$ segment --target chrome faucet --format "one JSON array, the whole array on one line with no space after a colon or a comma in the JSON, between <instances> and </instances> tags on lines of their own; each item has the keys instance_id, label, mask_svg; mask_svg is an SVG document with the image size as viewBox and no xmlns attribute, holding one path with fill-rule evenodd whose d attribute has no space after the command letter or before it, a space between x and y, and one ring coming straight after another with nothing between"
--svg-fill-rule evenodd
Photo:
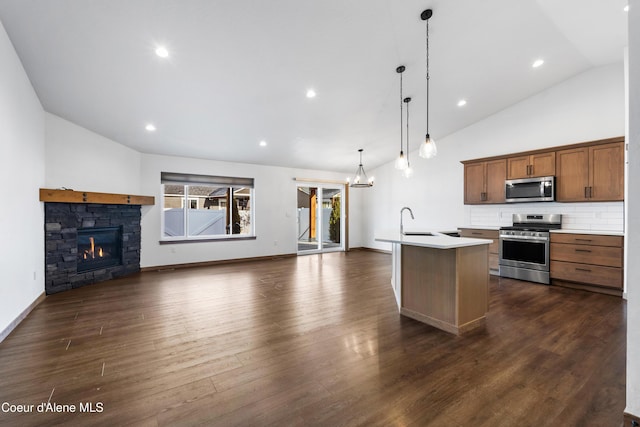
<instances>
[{"instance_id":1,"label":"chrome faucet","mask_svg":"<svg viewBox=\"0 0 640 427\"><path fill-rule=\"evenodd\" d=\"M400 234L402 235L404 234L403 225L403 212L406 210L408 210L410 214L412 219L415 219L411 209L408 207L403 207L400 212Z\"/></svg>"}]
</instances>

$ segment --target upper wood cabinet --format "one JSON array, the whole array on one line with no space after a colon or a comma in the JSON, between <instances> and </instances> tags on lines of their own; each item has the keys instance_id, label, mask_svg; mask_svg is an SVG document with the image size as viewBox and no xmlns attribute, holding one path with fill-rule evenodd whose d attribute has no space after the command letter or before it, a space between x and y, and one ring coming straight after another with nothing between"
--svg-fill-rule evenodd
<instances>
[{"instance_id":1,"label":"upper wood cabinet","mask_svg":"<svg viewBox=\"0 0 640 427\"><path fill-rule=\"evenodd\" d=\"M505 203L504 183L505 179L519 179L531 177L556 176L555 196L558 202L624 201L624 171L625 145L624 136L606 139L512 154L462 161L464 168L464 204L475 204Z\"/></svg>"},{"instance_id":2,"label":"upper wood cabinet","mask_svg":"<svg viewBox=\"0 0 640 427\"><path fill-rule=\"evenodd\" d=\"M556 169L556 155L555 151L540 153L507 158L507 179L517 179L531 177L536 177L551 176L555 175Z\"/></svg>"},{"instance_id":3,"label":"upper wood cabinet","mask_svg":"<svg viewBox=\"0 0 640 427\"><path fill-rule=\"evenodd\" d=\"M624 200L624 141L556 151L556 200L560 202L591 201L619 201Z\"/></svg>"},{"instance_id":4,"label":"upper wood cabinet","mask_svg":"<svg viewBox=\"0 0 640 427\"><path fill-rule=\"evenodd\" d=\"M506 158L497 160L467 163L464 166L464 204L478 204L501 203L505 203Z\"/></svg>"}]
</instances>

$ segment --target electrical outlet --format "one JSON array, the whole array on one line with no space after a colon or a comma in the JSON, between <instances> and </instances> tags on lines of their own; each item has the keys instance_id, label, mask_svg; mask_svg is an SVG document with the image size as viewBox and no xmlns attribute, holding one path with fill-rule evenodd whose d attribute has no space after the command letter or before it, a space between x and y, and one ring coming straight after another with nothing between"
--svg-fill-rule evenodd
<instances>
[{"instance_id":1,"label":"electrical outlet","mask_svg":"<svg viewBox=\"0 0 640 427\"><path fill-rule=\"evenodd\" d=\"M277 246L278 245L278 241L276 240L274 240L274 246Z\"/></svg>"}]
</instances>

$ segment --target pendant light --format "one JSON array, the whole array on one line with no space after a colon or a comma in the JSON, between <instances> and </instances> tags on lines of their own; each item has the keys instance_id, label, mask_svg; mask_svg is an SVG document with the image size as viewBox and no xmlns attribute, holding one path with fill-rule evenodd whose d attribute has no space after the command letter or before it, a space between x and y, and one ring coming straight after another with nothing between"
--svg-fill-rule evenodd
<instances>
[{"instance_id":1,"label":"pendant light","mask_svg":"<svg viewBox=\"0 0 640 427\"><path fill-rule=\"evenodd\" d=\"M403 173L404 177L409 178L413 177L413 170L411 167L409 159L410 148L409 147L409 103L412 98L408 97L403 100L406 105L406 141L407 161L407 165L406 169L404 169Z\"/></svg>"},{"instance_id":2,"label":"pendant light","mask_svg":"<svg viewBox=\"0 0 640 427\"><path fill-rule=\"evenodd\" d=\"M403 151L403 100L403 81L402 74L405 70L405 66L397 66L396 71L400 76L400 131L400 153L398 157L395 162L395 168L399 170L404 171L408 167L408 163Z\"/></svg>"},{"instance_id":3,"label":"pendant light","mask_svg":"<svg viewBox=\"0 0 640 427\"><path fill-rule=\"evenodd\" d=\"M430 79L429 66L429 20L432 16L433 13L431 9L426 9L421 14L421 19L426 22L426 106L427 104L426 113L426 134L424 143L421 144L419 151L419 156L425 158L431 158L437 155L437 148L434 140L430 137L429 130L429 83Z\"/></svg>"},{"instance_id":4,"label":"pendant light","mask_svg":"<svg viewBox=\"0 0 640 427\"><path fill-rule=\"evenodd\" d=\"M360 157L360 162L353 179L350 183L350 187L359 188L369 187L373 186L374 178L367 178L366 172L364 170L362 162L362 155L363 149L361 148L359 149Z\"/></svg>"}]
</instances>

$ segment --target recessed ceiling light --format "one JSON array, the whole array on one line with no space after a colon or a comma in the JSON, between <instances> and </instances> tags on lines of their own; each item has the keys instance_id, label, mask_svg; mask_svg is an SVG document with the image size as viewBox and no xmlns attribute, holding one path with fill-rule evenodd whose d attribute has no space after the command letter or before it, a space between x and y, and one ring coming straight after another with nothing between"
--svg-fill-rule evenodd
<instances>
[{"instance_id":1,"label":"recessed ceiling light","mask_svg":"<svg viewBox=\"0 0 640 427\"><path fill-rule=\"evenodd\" d=\"M308 89L306 93L306 97L309 98L314 98L316 95L316 93L314 89Z\"/></svg>"},{"instance_id":2,"label":"recessed ceiling light","mask_svg":"<svg viewBox=\"0 0 640 427\"><path fill-rule=\"evenodd\" d=\"M538 59L534 61L532 65L533 68L537 68L543 65L544 64L544 60L542 59Z\"/></svg>"},{"instance_id":3,"label":"recessed ceiling light","mask_svg":"<svg viewBox=\"0 0 640 427\"><path fill-rule=\"evenodd\" d=\"M467 103L468 102L464 99L462 99L458 101L457 106L460 107L465 106Z\"/></svg>"},{"instance_id":4,"label":"recessed ceiling light","mask_svg":"<svg viewBox=\"0 0 640 427\"><path fill-rule=\"evenodd\" d=\"M169 55L169 53L165 46L158 46L155 51L156 55L162 58L167 58Z\"/></svg>"},{"instance_id":5,"label":"recessed ceiling light","mask_svg":"<svg viewBox=\"0 0 640 427\"><path fill-rule=\"evenodd\" d=\"M145 126L145 129L150 132L156 131L156 127L152 124L150 123Z\"/></svg>"},{"instance_id":6,"label":"recessed ceiling light","mask_svg":"<svg viewBox=\"0 0 640 427\"><path fill-rule=\"evenodd\" d=\"M260 146L263 147L267 146L267 142L265 140L261 140L259 143Z\"/></svg>"},{"instance_id":7,"label":"recessed ceiling light","mask_svg":"<svg viewBox=\"0 0 640 427\"><path fill-rule=\"evenodd\" d=\"M630 11L629 10L629 5L627 5L622 9L626 12Z\"/></svg>"}]
</instances>

